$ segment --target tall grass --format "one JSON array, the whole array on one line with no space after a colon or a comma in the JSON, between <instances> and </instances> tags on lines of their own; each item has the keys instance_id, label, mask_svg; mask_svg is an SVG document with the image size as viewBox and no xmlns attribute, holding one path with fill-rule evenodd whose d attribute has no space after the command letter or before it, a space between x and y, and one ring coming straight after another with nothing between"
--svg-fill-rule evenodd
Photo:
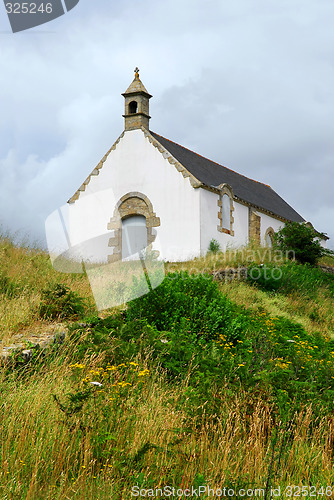
<instances>
[{"instance_id":1,"label":"tall grass","mask_svg":"<svg viewBox=\"0 0 334 500\"><path fill-rule=\"evenodd\" d=\"M274 411L267 392L260 386L251 391L238 386L234 374L233 387L227 383L218 391L213 382L204 395L201 391L210 368L203 346L203 358L197 357L203 371L202 385L197 385L193 378L194 370L200 384L200 374L190 359L188 368L182 355L191 342L185 335L190 329L184 321L183 341L187 339L188 344L178 345L177 327L173 326L173 334L162 330L158 336L151 330L134 331L138 322L136 317L131 323L119 326L106 323L100 333L87 318L87 325L77 329L63 347L36 355L28 365L0 366L0 500L129 499L134 485L144 489L168 486L186 488L207 485L213 488L263 488L267 485L284 488L290 484L322 486L330 485L333 479L334 419L332 415L325 416L309 404L289 413L290 420L284 421ZM38 315L43 290L57 283L61 283L93 302L87 275L69 275L57 273L52 267L47 254L36 249L19 247L4 237L0 242L0 310L1 340L8 343L18 334L37 333L55 326L56 320L47 321ZM308 332L333 333L333 297L329 288L318 282L316 288L309 274L302 285L286 293L264 291L243 281L221 282L218 287L236 304L275 317L282 316L300 322ZM167 270L186 270L197 273L250 264L269 264L276 260L266 249L251 248L206 256L188 263L166 264ZM83 381L91 372L95 378L101 367L112 361L116 364L126 361L122 377L132 377L130 363L138 364L138 370L151 369L145 383L125 387L116 400L109 397L120 379L116 378L102 389ZM176 353L182 366L182 381L161 366L175 365ZM168 350L172 345L164 342L175 338L174 350ZM161 349L161 358L157 356L157 344ZM212 350L212 364L218 351ZM241 358L236 366L245 368ZM109 310L99 314L108 317ZM189 297L184 302L191 308ZM287 262L284 256L278 265ZM257 373L261 375L261 367L257 367Z\"/></svg>"},{"instance_id":2,"label":"tall grass","mask_svg":"<svg viewBox=\"0 0 334 500\"><path fill-rule=\"evenodd\" d=\"M53 269L47 252L27 246L23 247L17 246L8 234L0 239L0 327L1 339L6 343L15 340L15 335L24 333L26 335L29 331L44 332L48 329L48 323L41 319L38 312L41 299L41 291L57 283L61 283L88 299L91 309L94 310L94 299L86 273L78 274L60 273ZM301 288L287 297L280 296L272 297L250 288L241 283L227 284L222 284L223 291L229 294L232 299L240 303L248 304L252 307L253 302L271 312L300 320L309 331L314 331L321 326L327 334L333 331L333 321L331 311L332 301L328 299L327 290L320 287L317 295L311 298L304 295L305 289ZM251 263L260 264L284 264L287 260L286 256L271 249L259 247L253 245L236 250L230 249L223 253L210 253L206 256L187 262L166 264L166 271L185 271L197 273L211 272L232 267L246 266ZM322 258L326 265L334 264L333 257ZM313 312L312 319L308 318L307 311ZM100 314L105 315L105 311Z\"/></svg>"},{"instance_id":3,"label":"tall grass","mask_svg":"<svg viewBox=\"0 0 334 500\"><path fill-rule=\"evenodd\" d=\"M283 487L292 484L329 484L333 476L332 463L333 444L332 433L334 420L330 417L312 424L312 407L305 408L299 414L292 436L282 427L276 431L268 404L261 400L251 403L247 393L223 397L219 415L214 419L204 413L199 417L190 417L177 405L189 388L186 380L177 385L169 385L159 370L152 373L136 405L131 405L131 396L123 401L121 415L108 430L111 436L108 455L101 459L96 456L96 434L101 421L101 413L97 407L89 427L83 432L80 426L80 416L74 418L70 427L52 398L55 393L61 398L73 389L70 364L71 355L55 360L50 360L38 374L24 374L15 378L2 370L2 389L0 400L2 415L0 426L1 439L0 450L0 495L2 499L100 499L127 499L131 497L131 489L136 485L146 489L170 486L185 488L205 483L212 488L226 487L237 488L264 488L273 456L270 484ZM101 360L90 358L84 362L95 368Z\"/></svg>"},{"instance_id":4,"label":"tall grass","mask_svg":"<svg viewBox=\"0 0 334 500\"><path fill-rule=\"evenodd\" d=\"M43 321L38 313L42 290L47 288L56 283L63 283L82 296L87 297L93 308L93 298L86 274L73 274L59 273L53 269L47 252L33 248L17 246L8 238L0 238L0 326L1 340L5 343L11 342L14 338L15 334L32 331L38 332L47 330L47 323Z\"/></svg>"}]
</instances>

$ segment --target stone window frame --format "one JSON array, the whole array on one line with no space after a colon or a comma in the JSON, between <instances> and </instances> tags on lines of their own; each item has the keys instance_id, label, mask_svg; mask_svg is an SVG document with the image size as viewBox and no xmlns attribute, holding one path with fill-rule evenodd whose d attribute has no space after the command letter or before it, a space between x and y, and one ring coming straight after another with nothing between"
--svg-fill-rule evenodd
<instances>
[{"instance_id":1,"label":"stone window frame","mask_svg":"<svg viewBox=\"0 0 334 500\"><path fill-rule=\"evenodd\" d=\"M268 227L266 230L264 237L265 246L267 247L267 241L266 241L268 234L271 240L272 246L274 242L274 236L275 232L273 228L272 227Z\"/></svg>"},{"instance_id":2,"label":"stone window frame","mask_svg":"<svg viewBox=\"0 0 334 500\"><path fill-rule=\"evenodd\" d=\"M217 226L218 231L229 235L234 236L234 228L233 230L234 219L233 215L234 209L234 196L232 188L226 183L221 184L217 187L220 191L218 200L217 204L219 208L218 215L219 223ZM222 199L224 195L228 195L230 199L230 225L229 223L230 229L223 228L223 216Z\"/></svg>"},{"instance_id":3,"label":"stone window frame","mask_svg":"<svg viewBox=\"0 0 334 500\"><path fill-rule=\"evenodd\" d=\"M146 218L147 238L147 242L149 251L152 250L152 243L156 240L156 235L152 228L160 226L160 218L156 216L151 202L147 196L139 192L129 192L121 197L117 203L114 210L113 215L107 225L107 230L114 230L114 235L109 240L108 246L113 248L113 253L108 256L108 262L110 263L122 260L122 220L137 215L141 215Z\"/></svg>"}]
</instances>

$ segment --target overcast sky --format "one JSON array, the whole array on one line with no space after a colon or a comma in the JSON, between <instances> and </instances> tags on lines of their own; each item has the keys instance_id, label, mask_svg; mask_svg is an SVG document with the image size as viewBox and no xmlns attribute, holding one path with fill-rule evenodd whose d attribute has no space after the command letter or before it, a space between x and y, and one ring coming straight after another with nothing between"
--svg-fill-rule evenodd
<instances>
[{"instance_id":1,"label":"overcast sky","mask_svg":"<svg viewBox=\"0 0 334 500\"><path fill-rule=\"evenodd\" d=\"M5 228L45 245L44 222L49 214L67 201L122 132L124 99L121 95L132 81L134 66L140 67L140 78L153 97L150 102L150 129L238 172L269 185L319 230L331 236L329 247L334 247L334 0L158 0L80 0L79 4L66 15L40 27L16 34L11 33L4 7L0 6L0 220Z\"/></svg>"}]
</instances>

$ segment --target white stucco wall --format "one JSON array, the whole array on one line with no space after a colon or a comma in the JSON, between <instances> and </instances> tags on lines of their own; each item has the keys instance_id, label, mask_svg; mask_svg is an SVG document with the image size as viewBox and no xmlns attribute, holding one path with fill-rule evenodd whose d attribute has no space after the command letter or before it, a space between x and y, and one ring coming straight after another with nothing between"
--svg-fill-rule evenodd
<instances>
[{"instance_id":1,"label":"white stucco wall","mask_svg":"<svg viewBox=\"0 0 334 500\"><path fill-rule=\"evenodd\" d=\"M233 201L234 210L233 214L234 220L233 228L235 236L232 236L218 231L217 227L219 224L218 214L219 210L217 203L219 199L218 194L212 192L204 189L200 189L201 228L201 254L204 255L207 253L209 244L212 239L214 239L218 241L222 250L225 251L227 247L232 248L236 248L247 244L248 238L248 207Z\"/></svg>"},{"instance_id":2,"label":"white stucco wall","mask_svg":"<svg viewBox=\"0 0 334 500\"><path fill-rule=\"evenodd\" d=\"M284 223L272 217L257 210L258 215L260 215L261 219L261 245L265 246L265 236L267 229L271 227L276 233L280 228L284 226Z\"/></svg>"},{"instance_id":3,"label":"white stucco wall","mask_svg":"<svg viewBox=\"0 0 334 500\"><path fill-rule=\"evenodd\" d=\"M218 215L219 209L217 202L219 198L218 194L212 192L204 189L200 189L201 230L201 252L204 256L207 252L210 241L214 239L218 241L223 251L227 248L238 248L248 243L249 226L249 208L235 201L233 202L234 210L233 214L234 220L233 226L234 236L219 232L217 228L219 222ZM271 227L276 233L284 224L284 223L258 210L255 211L261 217L261 245L265 245L265 236L267 229Z\"/></svg>"},{"instance_id":4,"label":"white stucco wall","mask_svg":"<svg viewBox=\"0 0 334 500\"><path fill-rule=\"evenodd\" d=\"M113 235L112 231L107 230L107 225L114 212L115 206L122 196L130 192L139 192L147 196L152 204L156 216L160 218L160 226L153 229L157 234L157 243L153 243L153 249L158 249L162 259L167 260L187 260L200 253L200 195L199 190L192 187L188 178L184 178L182 174L171 164L145 136L142 130L125 131L116 148L109 155L100 171L99 175L92 177L84 192L81 192L79 199L70 205L70 233L71 245L77 245L87 240L99 237L101 241L96 249L92 252L94 246L87 244L85 249L86 257L92 259L93 252L99 261L105 261L112 250L107 246L109 238Z\"/></svg>"},{"instance_id":5,"label":"white stucco wall","mask_svg":"<svg viewBox=\"0 0 334 500\"><path fill-rule=\"evenodd\" d=\"M92 177L84 192L80 193L79 199L68 205L69 215L69 222L64 215L65 225L68 229L68 240L71 247L78 247L80 256L85 260L105 262L113 250L107 245L114 232L107 229L107 225L114 213L115 207L120 198L130 192L139 192L148 197L153 206L156 216L160 218L160 226L153 229L157 236L152 248L160 251L160 258L169 261L188 260L200 254L205 255L212 238L218 241L223 251L227 248L237 248L248 244L248 207L234 201L233 224L234 236L222 233L217 228L219 222L218 215L219 209L217 202L219 198L217 194L202 188L193 189L188 178L185 178L149 140L142 130L125 131L115 148L110 153L98 175ZM257 210L261 218L261 243L265 246L265 232L271 226L276 232L284 223Z\"/></svg>"}]
</instances>

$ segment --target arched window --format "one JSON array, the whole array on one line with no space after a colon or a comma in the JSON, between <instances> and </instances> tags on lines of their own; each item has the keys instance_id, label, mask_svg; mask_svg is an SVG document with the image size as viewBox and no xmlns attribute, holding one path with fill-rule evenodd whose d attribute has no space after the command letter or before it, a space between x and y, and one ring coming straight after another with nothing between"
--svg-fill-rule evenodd
<instances>
[{"instance_id":1,"label":"arched window","mask_svg":"<svg viewBox=\"0 0 334 500\"><path fill-rule=\"evenodd\" d=\"M266 231L265 236L265 246L269 248L270 248L273 246L274 240L274 232L273 228L269 227Z\"/></svg>"},{"instance_id":2,"label":"arched window","mask_svg":"<svg viewBox=\"0 0 334 500\"><path fill-rule=\"evenodd\" d=\"M135 101L131 101L129 104L129 114L133 114L137 113L137 102Z\"/></svg>"},{"instance_id":3,"label":"arched window","mask_svg":"<svg viewBox=\"0 0 334 500\"><path fill-rule=\"evenodd\" d=\"M220 193L218 203L219 209L218 216L219 220L219 224L217 227L218 231L234 236L233 223L234 223L233 210L234 212L233 199L233 193L231 188L227 183L219 185Z\"/></svg>"},{"instance_id":4,"label":"arched window","mask_svg":"<svg viewBox=\"0 0 334 500\"><path fill-rule=\"evenodd\" d=\"M134 215L129 217L122 220L122 260L123 260L132 256L135 258L138 254L148 246L147 237L147 233L146 220L145 216L139 215Z\"/></svg>"},{"instance_id":5,"label":"arched window","mask_svg":"<svg viewBox=\"0 0 334 500\"><path fill-rule=\"evenodd\" d=\"M222 197L222 228L227 230L231 230L231 200L228 194L225 193Z\"/></svg>"}]
</instances>

